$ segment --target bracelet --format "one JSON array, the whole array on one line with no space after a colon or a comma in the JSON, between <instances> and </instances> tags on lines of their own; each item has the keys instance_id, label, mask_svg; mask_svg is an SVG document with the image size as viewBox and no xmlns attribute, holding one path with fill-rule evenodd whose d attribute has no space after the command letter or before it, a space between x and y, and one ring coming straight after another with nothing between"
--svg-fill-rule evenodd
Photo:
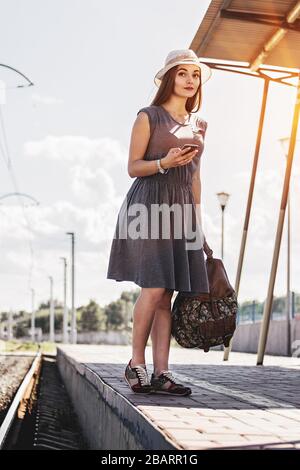
<instances>
[{"instance_id":1,"label":"bracelet","mask_svg":"<svg viewBox=\"0 0 300 470\"><path fill-rule=\"evenodd\" d=\"M168 173L169 169L170 168L166 169L163 169L160 162L160 159L158 159L156 160L158 169L160 173L164 174Z\"/></svg>"}]
</instances>

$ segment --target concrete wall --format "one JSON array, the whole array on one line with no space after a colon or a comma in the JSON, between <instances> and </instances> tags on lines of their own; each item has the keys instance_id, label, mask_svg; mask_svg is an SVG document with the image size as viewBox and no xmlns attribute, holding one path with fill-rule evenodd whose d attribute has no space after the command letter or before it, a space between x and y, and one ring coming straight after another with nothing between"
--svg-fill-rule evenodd
<instances>
[{"instance_id":1,"label":"concrete wall","mask_svg":"<svg viewBox=\"0 0 300 470\"><path fill-rule=\"evenodd\" d=\"M234 335L232 350L235 351L251 353L256 353L258 348L258 344L261 325L261 321L256 323L252 323L240 324L238 325ZM287 330L286 321L280 320L272 320L270 323L266 348L266 354L286 356L287 354ZM296 350L300 348L300 321L295 319L291 321L291 337L292 351L293 355L300 357L300 352Z\"/></svg>"},{"instance_id":2,"label":"concrete wall","mask_svg":"<svg viewBox=\"0 0 300 470\"><path fill-rule=\"evenodd\" d=\"M123 345L127 345L131 344L131 332L120 331L110 331L106 332L102 331L99 332L91 332L77 333L77 344L100 344ZM62 333L55 332L55 342L62 342ZM42 334L40 341L49 341L49 334ZM29 336L25 337L20 339L29 340L32 338Z\"/></svg>"},{"instance_id":3,"label":"concrete wall","mask_svg":"<svg viewBox=\"0 0 300 470\"><path fill-rule=\"evenodd\" d=\"M178 449L159 430L155 428L137 408L123 396L107 384L92 370L86 365L76 361L68 355L58 346L57 351L57 362L60 374L71 399L83 433L90 449L117 450L140 450L144 449L171 450Z\"/></svg>"}]
</instances>

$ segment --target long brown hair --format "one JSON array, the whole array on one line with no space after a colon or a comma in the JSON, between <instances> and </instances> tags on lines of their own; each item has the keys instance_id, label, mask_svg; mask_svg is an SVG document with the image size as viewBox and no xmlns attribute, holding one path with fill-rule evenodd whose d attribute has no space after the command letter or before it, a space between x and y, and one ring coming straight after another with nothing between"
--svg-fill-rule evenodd
<instances>
[{"instance_id":1,"label":"long brown hair","mask_svg":"<svg viewBox=\"0 0 300 470\"><path fill-rule=\"evenodd\" d=\"M172 94L174 89L175 79L176 73L180 65L173 67L166 72L163 77L161 83L157 92L151 104L158 106L162 104L168 100ZM200 70L200 81L198 89L194 96L187 99L186 104L186 109L188 113L195 112L199 111L202 101L201 74Z\"/></svg>"}]
</instances>

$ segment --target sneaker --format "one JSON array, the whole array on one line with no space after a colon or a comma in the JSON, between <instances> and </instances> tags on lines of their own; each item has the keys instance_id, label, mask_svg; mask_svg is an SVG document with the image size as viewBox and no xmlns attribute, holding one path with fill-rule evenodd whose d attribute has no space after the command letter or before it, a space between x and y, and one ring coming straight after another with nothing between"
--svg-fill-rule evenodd
<instances>
[{"instance_id":1,"label":"sneaker","mask_svg":"<svg viewBox=\"0 0 300 470\"><path fill-rule=\"evenodd\" d=\"M173 376L171 371L163 371L158 377L152 374L151 378L152 392L155 393L173 395L182 396L186 396L191 394L192 392L191 388L183 385L177 382Z\"/></svg>"},{"instance_id":2,"label":"sneaker","mask_svg":"<svg viewBox=\"0 0 300 470\"><path fill-rule=\"evenodd\" d=\"M133 392L138 393L151 393L152 389L147 372L147 369L145 364L138 365L134 367L131 367L131 358L126 368L124 378Z\"/></svg>"}]
</instances>

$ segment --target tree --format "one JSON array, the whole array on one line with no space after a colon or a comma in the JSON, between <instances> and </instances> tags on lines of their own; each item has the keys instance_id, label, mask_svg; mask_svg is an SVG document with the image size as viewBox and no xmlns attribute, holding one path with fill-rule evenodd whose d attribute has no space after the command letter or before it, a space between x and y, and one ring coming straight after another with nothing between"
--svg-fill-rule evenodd
<instances>
[{"instance_id":1,"label":"tree","mask_svg":"<svg viewBox=\"0 0 300 470\"><path fill-rule=\"evenodd\" d=\"M122 299L125 303L125 316L124 320L125 328L128 328L129 326L129 322L132 321L132 294L129 292L127 292L123 291L121 295L121 301Z\"/></svg>"},{"instance_id":2,"label":"tree","mask_svg":"<svg viewBox=\"0 0 300 470\"><path fill-rule=\"evenodd\" d=\"M28 331L26 327L25 327L23 323L17 323L15 329L15 337L18 338L22 337L27 335Z\"/></svg>"},{"instance_id":3,"label":"tree","mask_svg":"<svg viewBox=\"0 0 300 470\"><path fill-rule=\"evenodd\" d=\"M49 309L50 307L50 300L49 300L45 302L41 302L38 308L38 310Z\"/></svg>"},{"instance_id":4,"label":"tree","mask_svg":"<svg viewBox=\"0 0 300 470\"><path fill-rule=\"evenodd\" d=\"M8 320L8 313L6 312L2 312L1 317L1 322L4 322Z\"/></svg>"},{"instance_id":5,"label":"tree","mask_svg":"<svg viewBox=\"0 0 300 470\"><path fill-rule=\"evenodd\" d=\"M79 323L81 331L98 331L100 327L101 322L100 319L100 310L99 306L94 300L90 300L89 304L85 307L81 308L81 317L79 321Z\"/></svg>"},{"instance_id":6,"label":"tree","mask_svg":"<svg viewBox=\"0 0 300 470\"><path fill-rule=\"evenodd\" d=\"M124 299L126 297L132 304L136 304L135 303L141 291L140 288L137 289L129 291L123 291L121 295L121 300L125 295Z\"/></svg>"},{"instance_id":7,"label":"tree","mask_svg":"<svg viewBox=\"0 0 300 470\"><path fill-rule=\"evenodd\" d=\"M120 299L119 300L112 302L105 307L105 312L107 319L107 330L110 329L121 329L117 327L124 326L125 314L126 309L125 308L125 301Z\"/></svg>"}]
</instances>

